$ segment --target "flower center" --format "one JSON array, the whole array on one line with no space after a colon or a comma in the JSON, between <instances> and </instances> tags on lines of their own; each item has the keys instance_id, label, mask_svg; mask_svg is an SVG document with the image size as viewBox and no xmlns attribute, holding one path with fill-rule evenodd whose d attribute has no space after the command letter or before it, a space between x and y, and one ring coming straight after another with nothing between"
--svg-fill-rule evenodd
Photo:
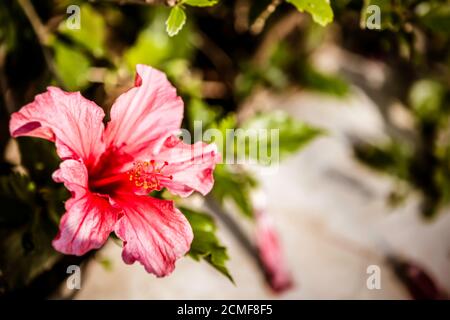
<instances>
[{"instance_id":1,"label":"flower center","mask_svg":"<svg viewBox=\"0 0 450 320\"><path fill-rule=\"evenodd\" d=\"M145 189L146 190L161 190L161 182L168 181L173 179L172 175L165 175L163 172L164 169L169 163L166 161L161 164L157 164L155 160L148 161L139 161L135 162L133 168L126 173L129 175L129 180L134 183L136 187Z\"/></svg>"}]
</instances>

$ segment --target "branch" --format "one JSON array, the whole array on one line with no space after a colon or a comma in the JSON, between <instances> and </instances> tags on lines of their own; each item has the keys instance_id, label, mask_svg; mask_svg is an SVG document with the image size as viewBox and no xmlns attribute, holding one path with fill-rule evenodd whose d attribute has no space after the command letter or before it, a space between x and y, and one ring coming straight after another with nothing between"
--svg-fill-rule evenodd
<instances>
[{"instance_id":1,"label":"branch","mask_svg":"<svg viewBox=\"0 0 450 320\"><path fill-rule=\"evenodd\" d=\"M39 40L40 44L47 46L50 40L50 35L46 27L41 21L34 8L32 4L29 0L18 0L18 2L28 19Z\"/></svg>"},{"instance_id":2,"label":"branch","mask_svg":"<svg viewBox=\"0 0 450 320\"><path fill-rule=\"evenodd\" d=\"M212 195L208 195L205 197L206 205L213 214L222 221L222 222L228 229L235 238L241 245L247 253L253 260L260 271L264 276L267 282L268 280L268 275L265 268L263 263L258 253L258 249L254 246L243 230L238 224L235 220L216 200Z\"/></svg>"},{"instance_id":3,"label":"branch","mask_svg":"<svg viewBox=\"0 0 450 320\"><path fill-rule=\"evenodd\" d=\"M276 9L281 3L281 0L272 0L271 2L265 9L256 19L252 25L251 24L250 30L253 35L256 35L260 33L263 29L265 25L267 20L270 16Z\"/></svg>"}]
</instances>

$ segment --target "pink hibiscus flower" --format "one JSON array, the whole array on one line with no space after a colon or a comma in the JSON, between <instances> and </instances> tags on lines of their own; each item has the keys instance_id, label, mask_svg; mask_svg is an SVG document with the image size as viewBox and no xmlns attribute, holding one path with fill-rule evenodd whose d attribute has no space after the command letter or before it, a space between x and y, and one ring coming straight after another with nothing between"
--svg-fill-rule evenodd
<instances>
[{"instance_id":1,"label":"pink hibiscus flower","mask_svg":"<svg viewBox=\"0 0 450 320\"><path fill-rule=\"evenodd\" d=\"M281 293L289 289L293 286L293 281L291 273L285 260L278 234L276 230L272 219L267 211L267 198L265 193L261 189L253 194L253 198L254 211L256 219L256 243L261 263L264 269L267 281L270 286L275 293Z\"/></svg>"},{"instance_id":2,"label":"pink hibiscus flower","mask_svg":"<svg viewBox=\"0 0 450 320\"><path fill-rule=\"evenodd\" d=\"M293 286L293 282L291 274L287 267L278 236L271 219L265 211L261 210L256 212L257 230L256 237L259 254L262 263L265 270L266 277L270 286L274 292L281 293L289 289Z\"/></svg>"},{"instance_id":3,"label":"pink hibiscus flower","mask_svg":"<svg viewBox=\"0 0 450 320\"><path fill-rule=\"evenodd\" d=\"M46 92L36 96L34 101L12 115L10 123L10 132L13 137L28 136L43 138L55 142L57 152L63 161L53 175L53 180L63 183L73 196L65 203L66 211L61 220L58 234L53 241L54 249L66 254L81 255L92 249L101 248L113 230L123 242L122 258L128 265L138 261L143 264L146 270L160 277L171 273L175 266L175 261L188 251L193 238L192 229L183 214L174 207L173 201L161 200L147 196L150 191L166 188L173 194L185 197L196 191L206 195L213 186L213 170L219 158L215 145L198 142L192 145L186 144L174 135L179 132L183 114L183 102L162 72L143 65L138 65L135 86L120 96L113 105L110 114L111 119L105 128L103 123L104 111L93 102L82 97L80 93L69 93L50 86Z\"/></svg>"}]
</instances>

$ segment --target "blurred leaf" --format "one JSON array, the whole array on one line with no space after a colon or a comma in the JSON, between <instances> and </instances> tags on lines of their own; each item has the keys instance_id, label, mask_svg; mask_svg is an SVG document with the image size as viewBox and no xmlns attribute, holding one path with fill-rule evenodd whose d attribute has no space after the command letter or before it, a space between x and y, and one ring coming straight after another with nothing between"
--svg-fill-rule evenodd
<instances>
[{"instance_id":1,"label":"blurred leaf","mask_svg":"<svg viewBox=\"0 0 450 320\"><path fill-rule=\"evenodd\" d=\"M336 76L328 74L325 74L317 70L310 65L302 65L302 70L301 77L304 85L318 91L334 95L340 97L345 96L349 91L349 87L347 83L342 79Z\"/></svg>"},{"instance_id":2,"label":"blurred leaf","mask_svg":"<svg viewBox=\"0 0 450 320\"><path fill-rule=\"evenodd\" d=\"M140 33L134 46L133 46L125 53L124 58L126 60L127 64L131 70L139 63L154 66L159 66L161 62L165 59L170 56L171 52L170 53L171 47L168 41L166 34L162 35L151 28L148 28Z\"/></svg>"},{"instance_id":3,"label":"blurred leaf","mask_svg":"<svg viewBox=\"0 0 450 320\"><path fill-rule=\"evenodd\" d=\"M57 156L54 143L46 140L32 137L20 137L16 139L19 146L21 160L21 164L27 171L33 181L40 186L45 185L54 185L52 177L53 172L56 170L60 162L60 158Z\"/></svg>"},{"instance_id":4,"label":"blurred leaf","mask_svg":"<svg viewBox=\"0 0 450 320\"><path fill-rule=\"evenodd\" d=\"M239 144L244 143L246 157L253 156L249 153L250 147L250 143L257 143L258 148L264 145L269 146L269 154L264 154L267 158L260 157L263 153L258 149L257 160L266 164L275 156L277 160L281 157L297 151L323 132L322 130L309 126L290 117L285 112L274 112L261 114L247 121L242 125L241 132L244 139L238 137L237 131L231 130L232 136L229 136L230 131L227 129L235 129L237 125L235 115L231 114L223 118L217 123L213 123L210 127L218 130L220 137L225 138L225 141L207 141L217 143L218 147L223 159L229 160L230 157L240 156L242 148ZM253 217L253 209L250 197L250 191L257 185L255 180L247 171L232 171L233 168L224 164L217 165L214 173L215 181L213 192L214 196L223 204L226 199L231 199L245 216ZM279 139L277 143L271 141L272 137L271 134L259 134L260 129L265 132L271 133L271 130L277 130ZM230 155L229 152L231 146L235 153ZM252 135L257 134L256 140Z\"/></svg>"},{"instance_id":5,"label":"blurred leaf","mask_svg":"<svg viewBox=\"0 0 450 320\"><path fill-rule=\"evenodd\" d=\"M223 164L220 164L215 167L214 175L215 183L212 192L216 199L223 205L226 199L231 199L245 216L249 217L253 217L253 208L250 196L251 191L257 184L256 180L247 172L243 171L239 172L232 172L229 167Z\"/></svg>"},{"instance_id":6,"label":"blurred leaf","mask_svg":"<svg viewBox=\"0 0 450 320\"><path fill-rule=\"evenodd\" d=\"M408 181L410 177L410 162L412 161L413 151L408 145L394 142L381 146L374 146L369 144L361 143L355 145L354 150L357 158L373 168L390 174L404 180Z\"/></svg>"},{"instance_id":7,"label":"blurred leaf","mask_svg":"<svg viewBox=\"0 0 450 320\"><path fill-rule=\"evenodd\" d=\"M191 100L187 109L188 115L190 122L190 127L192 131L194 128L194 121L200 121L203 129L205 129L211 125L218 115L217 112L206 104L203 100L195 98Z\"/></svg>"},{"instance_id":8,"label":"blurred leaf","mask_svg":"<svg viewBox=\"0 0 450 320\"><path fill-rule=\"evenodd\" d=\"M64 185L60 184L56 184L54 188L41 188L39 191L42 198L46 203L47 214L50 220L57 226L58 226L61 218L65 211L65 203L70 197L70 192L66 189Z\"/></svg>"},{"instance_id":9,"label":"blurred leaf","mask_svg":"<svg viewBox=\"0 0 450 320\"><path fill-rule=\"evenodd\" d=\"M37 185L27 176L15 173L0 177L0 199L2 206L0 213L0 267L2 278L0 286L0 292L13 292L27 285L37 276L52 266L60 256L52 247L51 242L56 234L59 218L64 210L63 200L67 199L68 193L63 186L57 189L53 189L47 186ZM42 140L29 138L19 138L19 143L21 150L28 150L29 154L22 155L22 163L37 161L47 161L47 156L51 159ZM30 166L32 174L40 179L48 164L46 162L43 167ZM42 185L46 183L41 180ZM61 189L65 192L60 193Z\"/></svg>"},{"instance_id":10,"label":"blurred leaf","mask_svg":"<svg viewBox=\"0 0 450 320\"><path fill-rule=\"evenodd\" d=\"M217 122L213 122L210 126L210 128L219 130L218 131L219 136L217 138L220 139L216 141L216 136L210 141L206 142L212 143L216 143L218 150L222 157L233 152L232 156L234 157L234 154L236 151L234 136L233 135L234 129L236 129L237 125L236 115L234 113L230 113L223 117Z\"/></svg>"},{"instance_id":11,"label":"blurred leaf","mask_svg":"<svg viewBox=\"0 0 450 320\"><path fill-rule=\"evenodd\" d=\"M433 80L428 79L424 79L418 81L414 83L410 90L409 97L409 102L417 115L422 119L426 121L434 121L438 120L443 115L440 111L443 101L445 93L445 90L441 83Z\"/></svg>"},{"instance_id":12,"label":"blurred leaf","mask_svg":"<svg viewBox=\"0 0 450 320\"><path fill-rule=\"evenodd\" d=\"M97 262L102 266L105 271L109 272L113 271L113 262L108 258L100 258L102 259L97 259Z\"/></svg>"},{"instance_id":13,"label":"blurred leaf","mask_svg":"<svg viewBox=\"0 0 450 320\"><path fill-rule=\"evenodd\" d=\"M13 9L7 6L5 2L2 1L0 4L0 42L1 44L0 49L4 46L7 51L14 49L18 43L18 32L16 24L17 23L14 19L11 13Z\"/></svg>"},{"instance_id":14,"label":"blurred leaf","mask_svg":"<svg viewBox=\"0 0 450 320\"><path fill-rule=\"evenodd\" d=\"M291 117L286 113L282 111L276 111L272 112L262 113L246 121L241 127L245 129L252 129L256 134L258 130L266 130L270 133L272 129L278 131L278 146L276 141L272 141L272 134L258 134L258 145L267 145L270 149L270 155L266 155L272 158L279 155L280 159L288 155L298 151L317 137L323 134L324 131L306 124ZM268 159L258 159L265 161Z\"/></svg>"},{"instance_id":15,"label":"blurred leaf","mask_svg":"<svg viewBox=\"0 0 450 320\"><path fill-rule=\"evenodd\" d=\"M191 71L190 66L190 61L187 59L180 59L175 57L167 61L164 65L164 70L169 78L174 84L177 89L182 95L190 97L194 99L200 99L202 95L202 79L200 75ZM176 37L178 38L182 35L180 34Z\"/></svg>"},{"instance_id":16,"label":"blurred leaf","mask_svg":"<svg viewBox=\"0 0 450 320\"><path fill-rule=\"evenodd\" d=\"M226 266L226 263L229 259L226 248L221 244L215 234L216 232L216 226L212 218L208 215L204 213L198 212L185 208L179 208L188 220L192 228L194 235L189 254L192 258L198 261L202 258L233 282L233 279Z\"/></svg>"},{"instance_id":17,"label":"blurred leaf","mask_svg":"<svg viewBox=\"0 0 450 320\"><path fill-rule=\"evenodd\" d=\"M33 279L44 271L49 269L57 260L61 256L52 247L51 242L57 231L57 227L47 219L40 209L36 208L32 213L32 224L15 230L0 230L0 269L8 287L8 290L18 289L25 286L30 283Z\"/></svg>"},{"instance_id":18,"label":"blurred leaf","mask_svg":"<svg viewBox=\"0 0 450 320\"><path fill-rule=\"evenodd\" d=\"M0 177L0 194L10 197L16 198L21 201L26 202L33 202L33 193L36 189L35 184L28 178L30 177L17 173L12 173L9 175Z\"/></svg>"},{"instance_id":19,"label":"blurred leaf","mask_svg":"<svg viewBox=\"0 0 450 320\"><path fill-rule=\"evenodd\" d=\"M170 38L165 29L164 20L165 18L164 11L156 10L151 17L151 23L140 32L136 41L132 47L125 51L124 58L129 70L134 72L136 64L144 64L163 69L165 69L167 63L172 62L176 59L189 59L192 52L192 48L190 39L193 35L188 24L178 33L177 37ZM175 68L172 64L171 68L179 72L180 64L178 61Z\"/></svg>"},{"instance_id":20,"label":"blurred leaf","mask_svg":"<svg viewBox=\"0 0 450 320\"><path fill-rule=\"evenodd\" d=\"M55 62L59 73L67 89L71 91L77 91L82 89L89 83L88 78L88 74L91 64L89 59L80 51L76 47L71 47L59 41L55 41L53 45L55 53Z\"/></svg>"},{"instance_id":21,"label":"blurred leaf","mask_svg":"<svg viewBox=\"0 0 450 320\"><path fill-rule=\"evenodd\" d=\"M305 11L311 14L315 22L323 26L324 26L333 21L333 13L332 9L328 0L285 0L292 4L301 12Z\"/></svg>"},{"instance_id":22,"label":"blurred leaf","mask_svg":"<svg viewBox=\"0 0 450 320\"><path fill-rule=\"evenodd\" d=\"M446 1L442 1L447 3L434 4L430 3L423 3L418 7L421 7L423 12L420 17L422 23L428 28L435 32L450 34L450 2Z\"/></svg>"},{"instance_id":23,"label":"blurred leaf","mask_svg":"<svg viewBox=\"0 0 450 320\"><path fill-rule=\"evenodd\" d=\"M186 21L186 15L184 11L181 7L182 6L178 5L172 8L170 12L169 16L166 22L166 28L168 35L172 37L173 36L177 34L182 28Z\"/></svg>"},{"instance_id":24,"label":"blurred leaf","mask_svg":"<svg viewBox=\"0 0 450 320\"><path fill-rule=\"evenodd\" d=\"M0 215L0 228L5 227L11 228L22 225L30 219L30 213L32 210L32 203L34 200L34 193L35 187L28 177L17 173L13 173L9 175L0 177L0 201L2 208Z\"/></svg>"},{"instance_id":25,"label":"blurred leaf","mask_svg":"<svg viewBox=\"0 0 450 320\"><path fill-rule=\"evenodd\" d=\"M102 57L105 53L105 33L106 35L105 22L103 16L92 8L89 4L83 4L80 8L80 29L68 29L65 19L59 26L59 31L71 39L76 43L80 44L87 49L96 57Z\"/></svg>"},{"instance_id":26,"label":"blurred leaf","mask_svg":"<svg viewBox=\"0 0 450 320\"><path fill-rule=\"evenodd\" d=\"M182 4L186 4L191 6L202 7L214 6L215 5L218 3L218 0L182 0L181 3Z\"/></svg>"},{"instance_id":27,"label":"blurred leaf","mask_svg":"<svg viewBox=\"0 0 450 320\"><path fill-rule=\"evenodd\" d=\"M30 181L28 177L17 174L0 178L0 196L2 199L3 210L0 216L2 221L1 226L7 226L7 228L0 228L0 269L7 286L6 290L14 290L25 286L38 275L52 266L60 255L53 249L51 242L57 231L57 225L48 218L45 211L45 205L38 199L35 185ZM12 222L7 218L13 218Z\"/></svg>"}]
</instances>

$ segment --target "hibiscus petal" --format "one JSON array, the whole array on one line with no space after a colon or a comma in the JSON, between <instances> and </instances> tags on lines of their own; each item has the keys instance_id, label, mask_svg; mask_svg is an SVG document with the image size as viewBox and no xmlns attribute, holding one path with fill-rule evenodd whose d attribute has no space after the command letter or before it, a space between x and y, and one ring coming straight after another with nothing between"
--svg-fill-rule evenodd
<instances>
[{"instance_id":1,"label":"hibiscus petal","mask_svg":"<svg viewBox=\"0 0 450 320\"><path fill-rule=\"evenodd\" d=\"M278 234L275 229L271 218L265 210L257 210L256 215L257 228L256 231L257 245L261 261L269 284L274 291L280 293L285 291L293 286L293 279L286 263L279 239Z\"/></svg>"},{"instance_id":2,"label":"hibiscus petal","mask_svg":"<svg viewBox=\"0 0 450 320\"><path fill-rule=\"evenodd\" d=\"M174 207L173 201L161 200L147 196L143 196L128 194L123 194L113 198L114 200L123 211L123 215L116 224L115 231L118 237L124 241L124 246L122 256L125 263L131 264L137 261L144 265L147 272L152 273L159 277L165 276L171 273L175 266L175 261L187 253L193 238L192 230L188 222L182 213Z\"/></svg>"},{"instance_id":3,"label":"hibiscus petal","mask_svg":"<svg viewBox=\"0 0 450 320\"><path fill-rule=\"evenodd\" d=\"M106 133L107 145L119 148L125 152L137 156L142 150L157 149L159 145L164 142L165 138L179 131L183 115L183 103L180 97L177 96L175 88L170 84L164 73L150 67L143 65L137 65L136 86L120 96L115 102L111 110L111 120L107 126Z\"/></svg>"},{"instance_id":4,"label":"hibiscus petal","mask_svg":"<svg viewBox=\"0 0 450 320\"><path fill-rule=\"evenodd\" d=\"M79 92L71 93L65 92L58 88L54 87L49 87L45 93L37 95L34 101L22 107L19 111L12 114L10 124L10 132L13 137L24 136L29 136L43 138L55 142L59 156L64 159L70 158L75 159L81 159L89 166L104 149L102 139L104 128L102 121L104 117L104 111L93 102L83 98Z\"/></svg>"},{"instance_id":5,"label":"hibiscus petal","mask_svg":"<svg viewBox=\"0 0 450 320\"><path fill-rule=\"evenodd\" d=\"M65 203L66 211L61 220L58 234L52 243L56 250L65 254L82 255L92 249L100 248L105 242L113 229L117 219L117 209L113 208L107 199L92 193L87 189L88 177L86 168L83 163L75 160L66 160L60 164L60 169L55 172L53 176L55 181L60 182L64 182L65 186L72 192L72 198Z\"/></svg>"},{"instance_id":6,"label":"hibiscus petal","mask_svg":"<svg viewBox=\"0 0 450 320\"><path fill-rule=\"evenodd\" d=\"M159 153L153 158L158 162L162 163L167 162L167 164L162 172L168 176L172 176L172 179L162 181L161 185L165 187L172 193L184 197L189 196L193 191L197 191L206 196L212 188L214 183L213 172L215 165L220 159L220 155L215 144L207 144L202 142L198 142L194 144L187 144L176 137L172 136L166 140Z\"/></svg>"}]
</instances>

